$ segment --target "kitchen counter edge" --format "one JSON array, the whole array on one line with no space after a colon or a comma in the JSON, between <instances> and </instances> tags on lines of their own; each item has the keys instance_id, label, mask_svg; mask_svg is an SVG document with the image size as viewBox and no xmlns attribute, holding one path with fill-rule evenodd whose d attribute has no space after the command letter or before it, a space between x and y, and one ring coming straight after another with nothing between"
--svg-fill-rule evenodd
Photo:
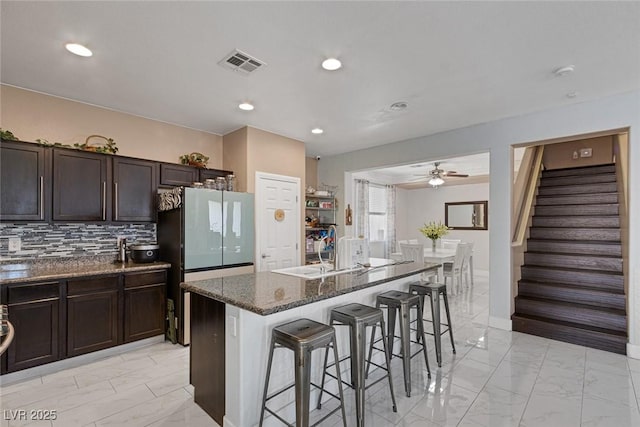
<instances>
[{"instance_id":1,"label":"kitchen counter edge","mask_svg":"<svg viewBox=\"0 0 640 427\"><path fill-rule=\"evenodd\" d=\"M124 264L120 263L108 263L92 264L72 266L59 266L33 267L22 269L6 270L0 271L0 285L29 282L66 279L73 278L102 275L149 271L161 269L169 269L172 264L160 261L149 263L136 263L128 262Z\"/></svg>"}]
</instances>

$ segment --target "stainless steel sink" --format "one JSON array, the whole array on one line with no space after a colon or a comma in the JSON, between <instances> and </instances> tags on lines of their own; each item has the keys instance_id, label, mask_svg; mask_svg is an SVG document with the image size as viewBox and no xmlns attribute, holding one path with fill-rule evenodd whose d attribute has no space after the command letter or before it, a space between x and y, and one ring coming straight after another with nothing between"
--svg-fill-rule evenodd
<instances>
[{"instance_id":1,"label":"stainless steel sink","mask_svg":"<svg viewBox=\"0 0 640 427\"><path fill-rule=\"evenodd\" d=\"M361 267L350 268L346 269L333 270L333 267L329 265L325 266L317 264L319 265L310 265L291 267L280 269L272 270L273 273L276 273L288 275L306 279L317 279L332 276L343 274L347 274L361 269Z\"/></svg>"}]
</instances>

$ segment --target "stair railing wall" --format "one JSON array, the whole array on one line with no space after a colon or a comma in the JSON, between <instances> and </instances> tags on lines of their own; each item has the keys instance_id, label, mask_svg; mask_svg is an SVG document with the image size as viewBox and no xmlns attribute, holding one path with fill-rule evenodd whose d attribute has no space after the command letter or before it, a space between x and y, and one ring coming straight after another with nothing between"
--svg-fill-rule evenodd
<instances>
[{"instance_id":1,"label":"stair railing wall","mask_svg":"<svg viewBox=\"0 0 640 427\"><path fill-rule=\"evenodd\" d=\"M614 157L614 161L616 168L616 176L618 188L619 206L620 230L622 250L623 264L624 286L625 294L628 295L629 274L628 267L628 256L629 245L628 236L629 225L628 208L628 133L614 135L613 139ZM629 306L626 311L629 312Z\"/></svg>"},{"instance_id":2,"label":"stair railing wall","mask_svg":"<svg viewBox=\"0 0 640 427\"><path fill-rule=\"evenodd\" d=\"M544 146L539 146L527 147L523 156L521 164L515 181L513 185L513 198L514 202L512 208L512 240L511 244L512 248L512 289L514 297L517 295L517 284L521 277L521 267L524 263L524 253L527 251L526 244L534 212L534 205L536 197L542 169L542 162Z\"/></svg>"}]
</instances>

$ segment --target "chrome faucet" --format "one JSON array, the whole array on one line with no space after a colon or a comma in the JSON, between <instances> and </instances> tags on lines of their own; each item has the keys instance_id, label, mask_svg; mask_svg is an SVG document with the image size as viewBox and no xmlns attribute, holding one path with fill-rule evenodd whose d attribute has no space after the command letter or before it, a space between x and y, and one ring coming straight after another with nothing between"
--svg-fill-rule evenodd
<instances>
[{"instance_id":1,"label":"chrome faucet","mask_svg":"<svg viewBox=\"0 0 640 427\"><path fill-rule=\"evenodd\" d=\"M329 226L329 235L331 234L330 231L333 230L334 237L333 238L333 243L334 245L332 259L330 256L330 260L331 260L333 265L333 269L336 270L338 269L338 242L337 229L335 225L336 224L333 224Z\"/></svg>"}]
</instances>

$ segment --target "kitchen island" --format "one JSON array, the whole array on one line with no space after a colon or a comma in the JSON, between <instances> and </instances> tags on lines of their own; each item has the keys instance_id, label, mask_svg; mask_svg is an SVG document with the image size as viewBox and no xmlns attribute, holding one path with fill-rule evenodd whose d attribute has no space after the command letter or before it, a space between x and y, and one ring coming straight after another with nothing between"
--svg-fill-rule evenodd
<instances>
[{"instance_id":1,"label":"kitchen island","mask_svg":"<svg viewBox=\"0 0 640 427\"><path fill-rule=\"evenodd\" d=\"M259 420L271 330L276 325L302 317L328 323L330 310L334 307L353 302L375 305L375 295L390 290L408 290L409 283L416 281L422 272L438 270L439 264L423 264L409 263L390 265L391 260L371 259L372 268L311 280L270 272L264 272L183 283L182 287L191 293L191 322L190 379L195 390L193 399L223 427L245 427L257 425ZM294 369L292 352L280 350L275 353L269 390L278 390L293 382ZM295 410L293 388L270 401L270 406L280 409L285 418L292 419ZM337 332L338 348L341 356L348 352L348 330L340 327ZM321 371L323 352L314 352L312 366L312 376L317 379ZM267 417L265 425L280 425Z\"/></svg>"}]
</instances>

